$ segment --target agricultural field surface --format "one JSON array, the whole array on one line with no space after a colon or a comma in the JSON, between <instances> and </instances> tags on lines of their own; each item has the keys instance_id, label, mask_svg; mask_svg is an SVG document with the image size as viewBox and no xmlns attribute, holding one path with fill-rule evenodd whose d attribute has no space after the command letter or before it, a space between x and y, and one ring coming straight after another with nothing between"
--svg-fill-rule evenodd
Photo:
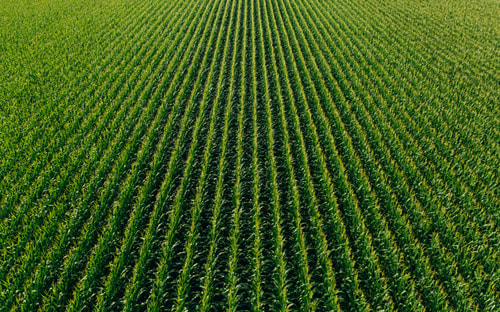
<instances>
[{"instance_id":1,"label":"agricultural field surface","mask_svg":"<svg viewBox=\"0 0 500 312\"><path fill-rule=\"evenodd\" d=\"M0 0L0 311L483 311L500 311L500 0Z\"/></svg>"}]
</instances>

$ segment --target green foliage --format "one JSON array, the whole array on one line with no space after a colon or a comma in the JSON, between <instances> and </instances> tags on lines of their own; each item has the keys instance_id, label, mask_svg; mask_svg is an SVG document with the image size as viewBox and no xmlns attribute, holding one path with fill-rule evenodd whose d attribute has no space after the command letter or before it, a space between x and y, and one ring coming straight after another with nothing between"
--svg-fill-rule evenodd
<instances>
[{"instance_id":1,"label":"green foliage","mask_svg":"<svg viewBox=\"0 0 500 312\"><path fill-rule=\"evenodd\" d=\"M0 310L140 311L147 310L356 311L496 311L500 309L500 95L499 78L500 6L497 1L321 0L82 1L78 0L0 1L0 277Z\"/></svg>"}]
</instances>

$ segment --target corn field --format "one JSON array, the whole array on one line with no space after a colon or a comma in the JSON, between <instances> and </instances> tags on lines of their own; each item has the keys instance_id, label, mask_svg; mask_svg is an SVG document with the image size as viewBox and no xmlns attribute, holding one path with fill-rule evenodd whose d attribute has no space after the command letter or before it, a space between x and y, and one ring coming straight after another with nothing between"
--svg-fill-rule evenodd
<instances>
[{"instance_id":1,"label":"corn field","mask_svg":"<svg viewBox=\"0 0 500 312\"><path fill-rule=\"evenodd\" d=\"M500 0L188 0L72 0L0 1L0 311L500 311Z\"/></svg>"}]
</instances>

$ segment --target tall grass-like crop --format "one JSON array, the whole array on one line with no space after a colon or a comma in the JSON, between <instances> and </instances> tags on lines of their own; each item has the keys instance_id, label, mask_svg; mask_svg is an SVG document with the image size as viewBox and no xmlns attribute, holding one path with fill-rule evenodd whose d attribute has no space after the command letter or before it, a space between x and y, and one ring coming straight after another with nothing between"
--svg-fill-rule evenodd
<instances>
[{"instance_id":1,"label":"tall grass-like crop","mask_svg":"<svg viewBox=\"0 0 500 312\"><path fill-rule=\"evenodd\" d=\"M0 275L0 311L16 311L404 311L499 311L500 307L500 93L500 7L497 1L323 0L240 0L160 1L126 0L94 1L73 0L15 1L0 0Z\"/></svg>"}]
</instances>

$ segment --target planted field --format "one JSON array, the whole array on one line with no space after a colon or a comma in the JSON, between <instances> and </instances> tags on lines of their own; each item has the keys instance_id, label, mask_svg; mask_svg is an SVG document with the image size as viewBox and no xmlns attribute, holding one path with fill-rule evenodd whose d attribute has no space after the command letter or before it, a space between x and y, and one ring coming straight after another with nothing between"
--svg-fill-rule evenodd
<instances>
[{"instance_id":1,"label":"planted field","mask_svg":"<svg viewBox=\"0 0 500 312\"><path fill-rule=\"evenodd\" d=\"M0 311L123 311L248 311L380 311L500 311L500 0L458 0L204 0L190 1L110 0L0 1Z\"/></svg>"}]
</instances>

